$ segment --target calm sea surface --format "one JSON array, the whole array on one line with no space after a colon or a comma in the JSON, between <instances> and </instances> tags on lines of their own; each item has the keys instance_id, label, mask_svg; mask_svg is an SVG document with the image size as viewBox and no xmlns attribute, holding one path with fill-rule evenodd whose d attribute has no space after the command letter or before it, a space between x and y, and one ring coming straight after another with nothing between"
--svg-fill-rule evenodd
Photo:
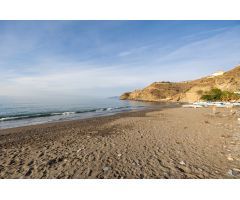
<instances>
[{"instance_id":1,"label":"calm sea surface","mask_svg":"<svg viewBox=\"0 0 240 200\"><path fill-rule=\"evenodd\" d=\"M153 107L160 107L162 104L150 103L139 102L133 101L122 101L117 98L87 98L67 100L61 100L61 99L50 102L42 101L26 100L2 99L0 97L0 129L15 127L52 122L60 121L64 121L76 119L80 119L89 118L93 117L100 116L112 115L117 113Z\"/></svg>"}]
</instances>

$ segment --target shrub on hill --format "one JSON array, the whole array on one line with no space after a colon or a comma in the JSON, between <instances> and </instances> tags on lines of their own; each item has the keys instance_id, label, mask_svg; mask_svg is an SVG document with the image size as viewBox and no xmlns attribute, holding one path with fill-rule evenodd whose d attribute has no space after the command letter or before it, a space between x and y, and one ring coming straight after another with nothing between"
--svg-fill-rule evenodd
<instances>
[{"instance_id":1,"label":"shrub on hill","mask_svg":"<svg viewBox=\"0 0 240 200\"><path fill-rule=\"evenodd\" d=\"M240 99L240 95L238 94L236 94L232 92L227 91L223 91L217 88L215 88L211 89L211 90L207 92L202 95L201 99L207 101L225 101L236 100Z\"/></svg>"}]
</instances>

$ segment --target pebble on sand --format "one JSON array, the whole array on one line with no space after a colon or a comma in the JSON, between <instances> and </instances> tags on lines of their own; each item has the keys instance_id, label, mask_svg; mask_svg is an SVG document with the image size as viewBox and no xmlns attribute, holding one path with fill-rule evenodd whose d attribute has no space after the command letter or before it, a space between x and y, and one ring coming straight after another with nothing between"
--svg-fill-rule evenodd
<instances>
[{"instance_id":1,"label":"pebble on sand","mask_svg":"<svg viewBox=\"0 0 240 200\"><path fill-rule=\"evenodd\" d=\"M240 169L234 168L232 170L231 168L228 172L229 175L234 176L240 176Z\"/></svg>"},{"instance_id":2,"label":"pebble on sand","mask_svg":"<svg viewBox=\"0 0 240 200\"><path fill-rule=\"evenodd\" d=\"M228 155L227 158L229 161L233 161L234 159L230 156L232 155Z\"/></svg>"},{"instance_id":3,"label":"pebble on sand","mask_svg":"<svg viewBox=\"0 0 240 200\"><path fill-rule=\"evenodd\" d=\"M178 164L185 165L185 163L186 162L182 161Z\"/></svg>"},{"instance_id":4,"label":"pebble on sand","mask_svg":"<svg viewBox=\"0 0 240 200\"><path fill-rule=\"evenodd\" d=\"M240 169L234 168L231 170L233 171L233 175L238 176L240 175Z\"/></svg>"},{"instance_id":5,"label":"pebble on sand","mask_svg":"<svg viewBox=\"0 0 240 200\"><path fill-rule=\"evenodd\" d=\"M110 167L103 167L103 171L106 172L110 170Z\"/></svg>"}]
</instances>

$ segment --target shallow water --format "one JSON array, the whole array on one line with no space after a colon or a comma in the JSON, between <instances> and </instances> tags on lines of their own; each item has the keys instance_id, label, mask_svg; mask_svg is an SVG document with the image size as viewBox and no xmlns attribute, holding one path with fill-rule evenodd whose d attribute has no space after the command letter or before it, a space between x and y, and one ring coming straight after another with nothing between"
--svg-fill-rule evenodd
<instances>
[{"instance_id":1,"label":"shallow water","mask_svg":"<svg viewBox=\"0 0 240 200\"><path fill-rule=\"evenodd\" d=\"M53 101L22 100L10 99L0 99L0 129L24 126L29 125L46 123L51 122L64 121L68 120L89 118L99 116L105 116L127 111L143 109L149 107L153 107L161 105L154 103L149 103L133 101L122 101L117 98L76 98L78 99L64 100L61 99Z\"/></svg>"}]
</instances>

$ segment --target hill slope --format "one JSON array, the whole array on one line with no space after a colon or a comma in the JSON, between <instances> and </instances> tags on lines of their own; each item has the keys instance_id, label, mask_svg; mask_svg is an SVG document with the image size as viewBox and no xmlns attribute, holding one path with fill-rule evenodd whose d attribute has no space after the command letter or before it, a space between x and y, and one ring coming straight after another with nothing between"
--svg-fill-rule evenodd
<instances>
[{"instance_id":1,"label":"hill slope","mask_svg":"<svg viewBox=\"0 0 240 200\"><path fill-rule=\"evenodd\" d=\"M218 88L222 90L226 90L231 92L240 91L240 65L222 75L216 76L210 76L195 80L191 81L181 82L155 82L145 88L141 90L136 90L132 92L128 92L121 95L119 99L126 100L131 100L152 101L172 101L189 102L193 102L199 100L202 94L203 93L212 89L213 88Z\"/></svg>"}]
</instances>

